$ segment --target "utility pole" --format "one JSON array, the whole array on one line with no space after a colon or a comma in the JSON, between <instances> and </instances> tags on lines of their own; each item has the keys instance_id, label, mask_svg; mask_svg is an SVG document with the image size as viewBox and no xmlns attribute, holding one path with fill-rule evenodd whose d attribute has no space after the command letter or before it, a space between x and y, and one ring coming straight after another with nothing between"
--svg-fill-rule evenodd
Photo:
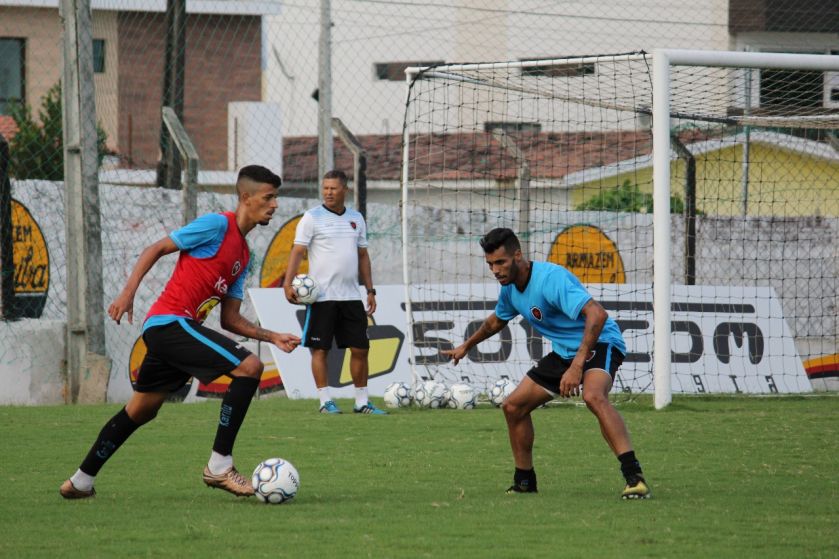
<instances>
[{"instance_id":1,"label":"utility pole","mask_svg":"<svg viewBox=\"0 0 839 559\"><path fill-rule=\"evenodd\" d=\"M331 99L332 95L331 58L331 0L320 0L320 21L318 87L318 184L325 173L334 167L334 159L332 133L332 112Z\"/></svg>"},{"instance_id":2,"label":"utility pole","mask_svg":"<svg viewBox=\"0 0 839 559\"><path fill-rule=\"evenodd\" d=\"M60 7L63 24L63 50L64 64L62 89L67 267L67 308L66 363L68 387L66 401L71 402L105 401L111 362L105 355L104 314L101 228L98 183L98 156L92 48L92 20L90 0L61 0Z\"/></svg>"}]
</instances>

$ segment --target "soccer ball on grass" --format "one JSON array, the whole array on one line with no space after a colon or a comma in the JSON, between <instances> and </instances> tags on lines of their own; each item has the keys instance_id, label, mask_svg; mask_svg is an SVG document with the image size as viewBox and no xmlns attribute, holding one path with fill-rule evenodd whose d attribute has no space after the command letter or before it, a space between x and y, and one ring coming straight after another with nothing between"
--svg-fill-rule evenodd
<instances>
[{"instance_id":1,"label":"soccer ball on grass","mask_svg":"<svg viewBox=\"0 0 839 559\"><path fill-rule=\"evenodd\" d=\"M449 389L449 398L447 404L449 408L456 409L461 409L465 410L472 409L476 406L477 394L474 388L468 384L464 383L454 383Z\"/></svg>"},{"instance_id":2,"label":"soccer ball on grass","mask_svg":"<svg viewBox=\"0 0 839 559\"><path fill-rule=\"evenodd\" d=\"M494 383L489 392L489 396L490 400L494 406L499 407L503 404L504 400L516 389L517 385L515 382L507 378L502 378Z\"/></svg>"},{"instance_id":3,"label":"soccer ball on grass","mask_svg":"<svg viewBox=\"0 0 839 559\"><path fill-rule=\"evenodd\" d=\"M408 406L412 400L410 387L406 384L401 382L394 382L386 387L384 394L384 403L389 408L396 408Z\"/></svg>"},{"instance_id":4,"label":"soccer ball on grass","mask_svg":"<svg viewBox=\"0 0 839 559\"><path fill-rule=\"evenodd\" d=\"M444 395L446 388L444 384L434 380L427 380L420 382L413 387L413 397L415 405L424 408L438 409L442 407Z\"/></svg>"},{"instance_id":5,"label":"soccer ball on grass","mask_svg":"<svg viewBox=\"0 0 839 559\"><path fill-rule=\"evenodd\" d=\"M266 504L280 504L289 502L296 496L300 483L300 477L295 467L289 462L281 458L270 458L260 463L253 472L252 483L257 499Z\"/></svg>"},{"instance_id":6,"label":"soccer ball on grass","mask_svg":"<svg viewBox=\"0 0 839 559\"><path fill-rule=\"evenodd\" d=\"M305 274L298 274L293 278L291 285L297 297L297 302L304 304L310 304L316 302L319 292L319 288L317 283L309 276Z\"/></svg>"}]
</instances>

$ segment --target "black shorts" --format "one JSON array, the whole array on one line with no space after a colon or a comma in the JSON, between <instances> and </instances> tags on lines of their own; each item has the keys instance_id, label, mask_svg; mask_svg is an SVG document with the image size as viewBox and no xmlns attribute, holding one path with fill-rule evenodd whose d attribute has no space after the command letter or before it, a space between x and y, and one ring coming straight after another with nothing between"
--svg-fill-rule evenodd
<instances>
[{"instance_id":1,"label":"black shorts","mask_svg":"<svg viewBox=\"0 0 839 559\"><path fill-rule=\"evenodd\" d=\"M536 366L529 370L527 374L532 380L553 394L559 394L559 386L561 378L573 361L561 358L557 353L552 351L538 362ZM591 369L601 369L608 372L613 379L624 358L624 354L610 344L604 343L597 343L592 351L593 353L585 363L583 367L583 373Z\"/></svg>"},{"instance_id":2,"label":"black shorts","mask_svg":"<svg viewBox=\"0 0 839 559\"><path fill-rule=\"evenodd\" d=\"M227 375L239 366L251 353L241 345L220 333L205 327L191 319L181 318L167 325L149 327L142 335L147 348L147 353L140 367L134 389L139 392L172 392L184 386L191 376L206 384L223 375Z\"/></svg>"},{"instance_id":3,"label":"black shorts","mask_svg":"<svg viewBox=\"0 0 839 559\"><path fill-rule=\"evenodd\" d=\"M331 349L334 336L337 347L342 348L369 348L369 341L367 332L368 320L363 303L358 299L348 301L324 301L311 304L307 308L302 337L304 346L317 349Z\"/></svg>"}]
</instances>

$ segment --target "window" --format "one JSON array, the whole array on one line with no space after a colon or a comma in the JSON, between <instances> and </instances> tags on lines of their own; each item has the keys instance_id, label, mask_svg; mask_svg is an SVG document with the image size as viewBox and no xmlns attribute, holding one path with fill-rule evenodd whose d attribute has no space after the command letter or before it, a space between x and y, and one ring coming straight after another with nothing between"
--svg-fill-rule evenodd
<instances>
[{"instance_id":1,"label":"window","mask_svg":"<svg viewBox=\"0 0 839 559\"><path fill-rule=\"evenodd\" d=\"M409 67L422 67L443 64L444 61L436 61L414 61L402 62L380 63L374 64L375 77L379 80L396 81L405 82L405 69Z\"/></svg>"},{"instance_id":2,"label":"window","mask_svg":"<svg viewBox=\"0 0 839 559\"><path fill-rule=\"evenodd\" d=\"M835 76L833 72L762 69L760 73L759 91L760 106L765 108L778 107L785 107L794 111L804 111L826 107L838 108L833 103L834 92L833 92ZM801 52L808 54L836 54L835 49Z\"/></svg>"},{"instance_id":3,"label":"window","mask_svg":"<svg viewBox=\"0 0 839 559\"><path fill-rule=\"evenodd\" d=\"M820 108L823 103L823 73L818 71L786 70L775 70L763 69L760 76L760 103L762 107L783 106L802 108Z\"/></svg>"},{"instance_id":4,"label":"window","mask_svg":"<svg viewBox=\"0 0 839 559\"><path fill-rule=\"evenodd\" d=\"M95 73L105 73L105 39L93 39L93 64Z\"/></svg>"},{"instance_id":5,"label":"window","mask_svg":"<svg viewBox=\"0 0 839 559\"><path fill-rule=\"evenodd\" d=\"M25 39L0 37L0 114L9 114L10 104L17 102L25 102L25 84L24 80L25 56Z\"/></svg>"},{"instance_id":6,"label":"window","mask_svg":"<svg viewBox=\"0 0 839 559\"><path fill-rule=\"evenodd\" d=\"M521 76L540 77L580 77L588 75L593 75L597 72L595 63L559 63L540 66L523 67L521 70Z\"/></svg>"}]
</instances>

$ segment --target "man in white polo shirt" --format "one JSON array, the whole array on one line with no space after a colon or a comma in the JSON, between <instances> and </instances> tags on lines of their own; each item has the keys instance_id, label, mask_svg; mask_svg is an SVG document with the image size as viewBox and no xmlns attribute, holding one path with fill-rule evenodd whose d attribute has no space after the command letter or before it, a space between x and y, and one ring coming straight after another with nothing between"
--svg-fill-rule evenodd
<instances>
[{"instance_id":1,"label":"man in white polo shirt","mask_svg":"<svg viewBox=\"0 0 839 559\"><path fill-rule=\"evenodd\" d=\"M323 205L307 210L298 224L283 286L289 303L297 303L296 295L291 287L291 283L308 251L309 274L319 285L320 291L316 302L308 306L303 331L303 345L310 348L312 356L312 372L318 391L321 413L337 414L341 412L329 393L327 356L334 338L338 348L348 348L351 354L350 371L355 389L354 413L381 415L387 414L369 402L367 389L369 340L367 336L368 319L376 310L376 292L373 288L371 262L367 249L366 223L360 212L344 207L348 182L346 174L339 170L331 170L324 175L322 186ZM364 284L367 294L366 310L361 298L359 284Z\"/></svg>"}]
</instances>

